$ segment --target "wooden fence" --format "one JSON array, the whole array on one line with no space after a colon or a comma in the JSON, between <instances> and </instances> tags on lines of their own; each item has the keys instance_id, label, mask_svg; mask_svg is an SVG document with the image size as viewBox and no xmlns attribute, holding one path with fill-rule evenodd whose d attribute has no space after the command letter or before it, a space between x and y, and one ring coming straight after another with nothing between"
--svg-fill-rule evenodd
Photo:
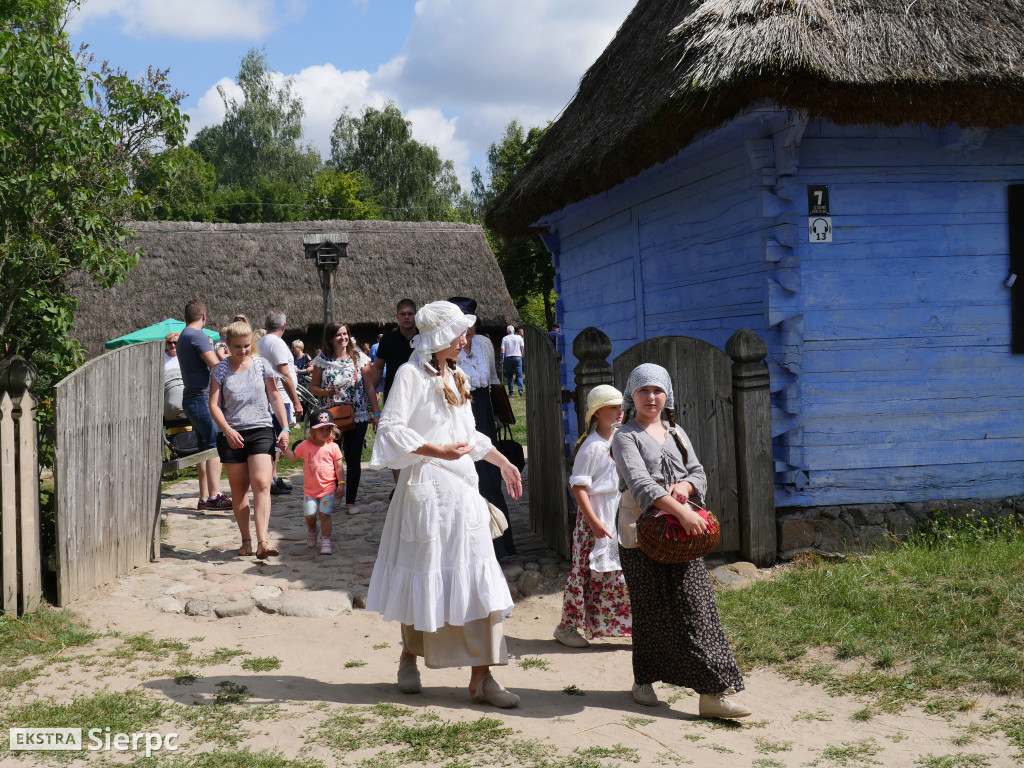
<instances>
[{"instance_id":1,"label":"wooden fence","mask_svg":"<svg viewBox=\"0 0 1024 768\"><path fill-rule=\"evenodd\" d=\"M125 346L91 360L56 386L56 448L55 475L57 502L57 602L62 607L94 588L159 556L159 515L163 396L163 362L161 341Z\"/></svg>"},{"instance_id":2,"label":"wooden fence","mask_svg":"<svg viewBox=\"0 0 1024 768\"><path fill-rule=\"evenodd\" d=\"M35 402L27 391L17 400L12 400L7 391L0 394L0 556L0 611L17 615L37 610L42 599L37 434L34 418Z\"/></svg>"}]
</instances>

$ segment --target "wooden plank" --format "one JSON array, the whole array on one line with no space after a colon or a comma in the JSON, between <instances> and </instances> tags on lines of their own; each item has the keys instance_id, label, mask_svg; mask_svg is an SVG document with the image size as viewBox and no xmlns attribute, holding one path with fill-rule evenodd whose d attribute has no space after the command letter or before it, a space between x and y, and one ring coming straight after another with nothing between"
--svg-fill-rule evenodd
<instances>
[{"instance_id":1,"label":"wooden plank","mask_svg":"<svg viewBox=\"0 0 1024 768\"><path fill-rule=\"evenodd\" d=\"M529 324L524 327L525 337L525 360L528 377L526 381L530 520L532 530L553 549L567 559L571 557L571 531L569 523L567 500L567 471L561 391L560 361L550 340L540 328Z\"/></svg>"},{"instance_id":2,"label":"wooden plank","mask_svg":"<svg viewBox=\"0 0 1024 768\"><path fill-rule=\"evenodd\" d=\"M162 475L166 475L190 466L194 466L200 462L217 457L217 450L214 448L184 457L173 460L162 462Z\"/></svg>"},{"instance_id":3,"label":"wooden plank","mask_svg":"<svg viewBox=\"0 0 1024 768\"><path fill-rule=\"evenodd\" d=\"M22 412L18 424L19 442L18 446L21 544L20 548L22 613L37 611L42 605L42 567L40 541L40 525L37 436L34 417L35 401L27 391L21 398L20 404Z\"/></svg>"},{"instance_id":4,"label":"wooden plank","mask_svg":"<svg viewBox=\"0 0 1024 768\"><path fill-rule=\"evenodd\" d=\"M15 432L12 414L13 404L8 394L0 392L0 547L0 608L9 615L17 615L18 599L17 568L17 557L16 452Z\"/></svg>"}]
</instances>

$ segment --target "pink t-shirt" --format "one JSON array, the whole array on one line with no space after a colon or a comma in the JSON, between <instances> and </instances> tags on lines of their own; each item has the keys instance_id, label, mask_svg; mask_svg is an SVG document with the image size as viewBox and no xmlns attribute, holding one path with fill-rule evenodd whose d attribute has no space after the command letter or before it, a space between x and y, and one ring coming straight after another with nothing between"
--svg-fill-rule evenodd
<instances>
[{"instance_id":1,"label":"pink t-shirt","mask_svg":"<svg viewBox=\"0 0 1024 768\"><path fill-rule=\"evenodd\" d=\"M303 440L293 450L296 456L302 459L304 476L303 489L304 496L315 498L321 498L335 491L337 487L336 463L342 459L342 453L340 447L333 441L317 446L308 440Z\"/></svg>"}]
</instances>

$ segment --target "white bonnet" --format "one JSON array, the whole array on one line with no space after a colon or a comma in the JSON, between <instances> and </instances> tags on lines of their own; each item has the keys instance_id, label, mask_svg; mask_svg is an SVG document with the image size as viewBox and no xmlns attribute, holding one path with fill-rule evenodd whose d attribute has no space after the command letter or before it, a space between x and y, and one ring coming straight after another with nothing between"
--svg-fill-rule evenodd
<instances>
[{"instance_id":1,"label":"white bonnet","mask_svg":"<svg viewBox=\"0 0 1024 768\"><path fill-rule=\"evenodd\" d=\"M419 333L412 339L411 346L423 356L427 357L447 347L459 336L475 324L477 316L465 313L456 305L447 301L434 301L420 308L415 315L415 322Z\"/></svg>"}]
</instances>

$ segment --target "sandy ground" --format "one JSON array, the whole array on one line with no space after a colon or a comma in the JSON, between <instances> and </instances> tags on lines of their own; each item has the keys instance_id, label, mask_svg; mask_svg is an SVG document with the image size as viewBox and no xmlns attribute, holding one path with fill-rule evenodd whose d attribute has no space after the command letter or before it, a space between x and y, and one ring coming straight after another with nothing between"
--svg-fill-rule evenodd
<instances>
[{"instance_id":1,"label":"sandy ground","mask_svg":"<svg viewBox=\"0 0 1024 768\"><path fill-rule=\"evenodd\" d=\"M521 598L505 625L510 666L495 669L496 678L523 698L519 709L503 711L468 701L468 669L423 670L424 691L417 695L401 695L394 686L399 644L397 626L357 608L328 618L300 618L255 611L243 616L223 618L169 614L147 608L143 599L132 598L124 583L134 575L97 589L72 608L95 629L187 641L196 655L220 648L243 649L255 657L279 657L281 668L263 673L241 669L242 657L194 670L200 677L193 685L176 684L169 660L95 661L122 641L107 635L83 651L68 651L39 678L15 690L15 703L55 697L59 702L80 699L102 689L120 691L141 688L149 695L184 704L211 701L223 680L246 686L252 696L244 706L272 703L283 705L279 716L247 726L253 732L240 746L278 751L286 758L315 757L329 765L354 764L377 751L343 753L308 738L327 714L346 705L369 705L386 702L434 713L446 721L472 721L484 716L496 718L516 731L512 740L535 740L552 748L552 760L566 759L589 747L632 747L640 765L755 766L851 765L926 766L1020 766L1013 747L999 734L980 735L961 747L953 742L990 710L1005 712L1010 700L983 696L974 708L948 719L911 708L899 714L879 713L864 721L852 717L869 702L830 695L821 687L790 681L767 669L748 672L742 700L754 710L753 717L731 723L696 718L697 696L685 691L657 685L662 703L654 708L637 705L630 699L631 667L629 640L598 640L588 650L567 649L550 637L560 615L560 594ZM212 748L182 730L180 757ZM0 749L0 765L32 765L33 756ZM844 762L839 747L867 744L874 755ZM964 753L984 755L984 762L925 762L927 756L952 756ZM542 658L549 668L524 668L520 663L526 657ZM473 765L520 764L492 757ZM602 765L629 764L622 759L605 758ZM567 686L576 686L584 695L567 695ZM73 764L93 764L95 754ZM166 567L181 567L180 560L169 560ZM158 575L162 563L149 566Z\"/></svg>"}]
</instances>

